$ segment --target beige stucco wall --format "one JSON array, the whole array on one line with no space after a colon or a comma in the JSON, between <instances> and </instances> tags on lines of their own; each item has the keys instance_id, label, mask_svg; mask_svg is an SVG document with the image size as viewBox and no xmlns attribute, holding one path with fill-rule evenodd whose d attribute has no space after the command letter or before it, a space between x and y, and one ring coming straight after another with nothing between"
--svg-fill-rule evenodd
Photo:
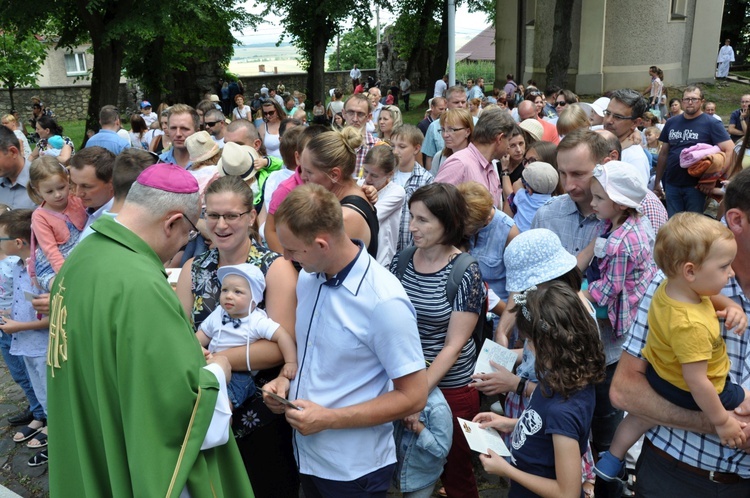
<instances>
[{"instance_id":1,"label":"beige stucco wall","mask_svg":"<svg viewBox=\"0 0 750 498\"><path fill-rule=\"evenodd\" d=\"M72 49L56 48L51 49L41 69L41 74L37 80L37 84L41 87L60 86L90 86L90 73L93 68L93 54L88 51L91 45L87 44ZM86 63L89 75L81 77L69 76L66 73L66 69L64 55L70 53L80 53L85 53Z\"/></svg>"},{"instance_id":2,"label":"beige stucco wall","mask_svg":"<svg viewBox=\"0 0 750 498\"><path fill-rule=\"evenodd\" d=\"M649 84L648 67L655 64L664 71L667 85L685 85L690 83L712 81L714 74L716 54L718 50L724 0L687 0L686 20L671 20L671 0L576 0L572 12L572 46L568 85L578 94L596 94L619 88L630 87L642 89ZM534 78L542 87L546 84L545 71L552 43L551 33L554 20L554 0L536 0L533 26L526 26L527 36L524 79Z\"/></svg>"}]
</instances>

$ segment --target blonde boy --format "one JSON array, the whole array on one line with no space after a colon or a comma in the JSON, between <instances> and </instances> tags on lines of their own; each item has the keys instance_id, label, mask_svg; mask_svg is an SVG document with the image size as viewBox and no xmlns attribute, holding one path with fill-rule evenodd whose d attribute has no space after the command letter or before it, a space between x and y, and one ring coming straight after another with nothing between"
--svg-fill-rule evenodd
<instances>
[{"instance_id":1,"label":"blonde boy","mask_svg":"<svg viewBox=\"0 0 750 498\"><path fill-rule=\"evenodd\" d=\"M410 215L408 209L408 203L411 196L419 187L434 182L431 174L419 164L418 159L421 154L421 147L424 137L421 132L416 126L406 124L400 126L393 131L391 140L394 154L398 162L398 166L393 178L394 182L400 185L405 189L406 193L401 213L401 219L397 252L413 244L413 240L409 228Z\"/></svg>"},{"instance_id":2,"label":"blonde boy","mask_svg":"<svg viewBox=\"0 0 750 498\"><path fill-rule=\"evenodd\" d=\"M746 441L742 424L726 413L739 405L748 393L739 385L728 381L729 363L717 318L725 318L725 328L741 335L747 326L747 318L741 307L719 293L734 274L731 266L737 251L733 233L721 223L697 213L683 212L672 217L659 231L654 250L654 260L668 278L656 289L648 314L649 332L642 355L649 361L645 377L657 393L669 401L684 408L703 411L715 427L722 443L733 449ZM609 452L602 453L594 470L604 480L612 480L621 473L625 453L653 424L630 414L618 427Z\"/></svg>"}]
</instances>

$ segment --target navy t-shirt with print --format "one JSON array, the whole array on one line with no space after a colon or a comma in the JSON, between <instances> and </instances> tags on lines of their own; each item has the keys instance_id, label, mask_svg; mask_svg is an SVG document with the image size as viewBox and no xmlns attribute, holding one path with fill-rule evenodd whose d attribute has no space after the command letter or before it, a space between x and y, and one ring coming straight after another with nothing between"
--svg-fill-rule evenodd
<instances>
[{"instance_id":1,"label":"navy t-shirt with print","mask_svg":"<svg viewBox=\"0 0 750 498\"><path fill-rule=\"evenodd\" d=\"M686 169L680 166L680 153L685 149L700 143L715 145L731 139L721 123L708 114L703 114L693 119L686 119L683 114L670 118L666 123L659 138L661 142L668 143L669 147L666 169L663 180L666 185L672 185L678 187L692 187L697 185L699 178L690 176Z\"/></svg>"},{"instance_id":2,"label":"navy t-shirt with print","mask_svg":"<svg viewBox=\"0 0 750 498\"><path fill-rule=\"evenodd\" d=\"M572 438L578 442L581 457L586 450L595 402L594 386L590 385L573 393L567 400L557 393L548 398L542 395L541 384L535 389L528 406L517 422L511 438L511 463L519 469L530 474L552 479L556 478L554 451L552 436L556 434ZM535 497L538 496L516 482L512 482L508 498Z\"/></svg>"}]
</instances>

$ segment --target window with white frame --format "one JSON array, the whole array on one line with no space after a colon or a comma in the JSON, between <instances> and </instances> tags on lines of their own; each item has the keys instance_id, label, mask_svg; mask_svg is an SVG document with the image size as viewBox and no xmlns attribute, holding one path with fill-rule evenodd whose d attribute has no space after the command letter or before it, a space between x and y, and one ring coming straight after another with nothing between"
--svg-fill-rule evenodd
<instances>
[{"instance_id":1,"label":"window with white frame","mask_svg":"<svg viewBox=\"0 0 750 498\"><path fill-rule=\"evenodd\" d=\"M670 21L685 21L687 18L687 0L671 0L671 10Z\"/></svg>"},{"instance_id":2,"label":"window with white frame","mask_svg":"<svg viewBox=\"0 0 750 498\"><path fill-rule=\"evenodd\" d=\"M76 76L83 75L87 74L87 68L85 54L83 53L64 54L65 62L66 72L68 76Z\"/></svg>"}]
</instances>

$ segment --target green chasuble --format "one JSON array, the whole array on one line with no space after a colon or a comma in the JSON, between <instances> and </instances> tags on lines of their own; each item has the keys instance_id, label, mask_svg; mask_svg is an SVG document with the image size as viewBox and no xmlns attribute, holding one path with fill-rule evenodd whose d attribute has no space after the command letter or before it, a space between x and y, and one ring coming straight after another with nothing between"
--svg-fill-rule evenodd
<instances>
[{"instance_id":1,"label":"green chasuble","mask_svg":"<svg viewBox=\"0 0 750 498\"><path fill-rule=\"evenodd\" d=\"M49 479L50 496L63 498L104 497L179 497L186 484L192 498L254 496L241 458L231 433L227 444L201 451L220 387L214 374L204 369L206 362L190 324L155 252L138 236L109 217L101 217L93 226L95 232L74 249L56 278L51 294L50 339L48 354Z\"/></svg>"}]
</instances>

